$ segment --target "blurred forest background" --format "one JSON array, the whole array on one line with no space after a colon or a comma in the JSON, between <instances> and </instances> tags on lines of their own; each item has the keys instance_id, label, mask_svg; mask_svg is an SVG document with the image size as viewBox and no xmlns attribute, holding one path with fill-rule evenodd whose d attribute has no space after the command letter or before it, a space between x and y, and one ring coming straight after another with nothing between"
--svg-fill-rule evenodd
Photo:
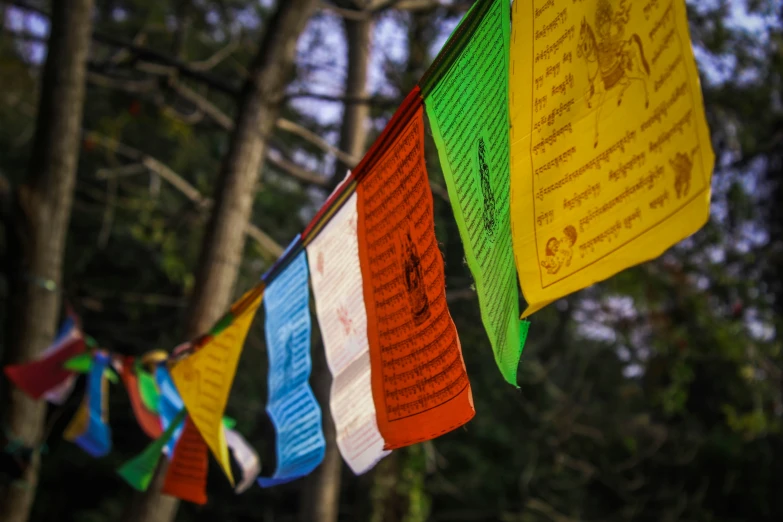
<instances>
[{"instance_id":1,"label":"blurred forest background","mask_svg":"<svg viewBox=\"0 0 783 522\"><path fill-rule=\"evenodd\" d=\"M256 487L238 497L212 460L206 506L197 506L159 498L155 483L147 495L136 494L114 472L149 442L135 421L123 386L111 386L110 417L114 448L110 456L95 461L61 436L82 395L78 390L64 407L45 409L4 385L0 407L4 450L0 467L0 519L4 522L221 522L310 520L567 522L578 521L783 521L783 135L783 9L777 0L690 0L689 18L716 155L711 220L700 232L657 259L562 300L535 315L520 367L519 390L505 384L494 364L431 139L428 165L436 206L436 228L446 262L450 307L460 334L478 415L465 427L431 442L396 451L365 476L355 477L336 454L331 424L325 419L331 450L312 477L266 491ZM18 0L0 2L0 188L2 192L2 364L31 358L51 340L64 298L78 311L88 334L112 352L136 356L155 348L168 350L207 327L261 274L308 221L349 166L356 163L473 2L456 0ZM261 313L248 337L227 413L261 455L266 475L274 469L273 435L265 414L266 360ZM322 402L328 393L329 379L315 332L313 385Z\"/></svg>"}]
</instances>

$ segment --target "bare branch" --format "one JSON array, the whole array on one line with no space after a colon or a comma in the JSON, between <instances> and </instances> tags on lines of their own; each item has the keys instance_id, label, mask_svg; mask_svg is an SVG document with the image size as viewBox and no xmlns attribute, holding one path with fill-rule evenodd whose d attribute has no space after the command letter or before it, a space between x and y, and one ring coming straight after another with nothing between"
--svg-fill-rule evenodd
<instances>
[{"instance_id":1,"label":"bare branch","mask_svg":"<svg viewBox=\"0 0 783 522\"><path fill-rule=\"evenodd\" d=\"M156 89L158 83L153 79L142 80L124 79L120 79L102 74L97 72L88 72L88 82L97 86L112 89L121 90L128 93L137 94L150 92Z\"/></svg>"},{"instance_id":2,"label":"bare branch","mask_svg":"<svg viewBox=\"0 0 783 522\"><path fill-rule=\"evenodd\" d=\"M437 9L444 9L453 13L459 13L467 11L473 2L467 1L458 1L450 3L439 0L379 0L374 2L370 2L361 9L353 9L341 7L325 1L321 2L320 9L330 11L347 20L358 21L365 20L389 10L406 11L431 11Z\"/></svg>"},{"instance_id":3,"label":"bare branch","mask_svg":"<svg viewBox=\"0 0 783 522\"><path fill-rule=\"evenodd\" d=\"M300 167L294 163L286 159L277 151L270 149L267 154L267 159L270 163L294 177L306 183L326 188L329 180L326 177L318 175Z\"/></svg>"},{"instance_id":4,"label":"bare branch","mask_svg":"<svg viewBox=\"0 0 783 522\"><path fill-rule=\"evenodd\" d=\"M175 80L171 80L170 86L176 93L189 102L206 115L222 128L226 130L232 130L234 126L233 120L220 109L206 98L188 87L184 84Z\"/></svg>"},{"instance_id":5,"label":"bare branch","mask_svg":"<svg viewBox=\"0 0 783 522\"><path fill-rule=\"evenodd\" d=\"M229 131L235 127L232 118L205 97L174 78L170 78L169 85L178 95L193 105L198 110L193 114L187 115L173 109L159 100L155 100L166 113L188 124L195 124L201 120L202 114L207 116L220 127ZM349 165L355 165L359 160L333 146L316 134L297 124L284 118L279 118L275 125L282 130L296 135L304 139ZM136 94L150 92L157 82L139 82L120 80L97 73L91 73L88 79L93 84ZM292 162L276 157L271 157L272 152L268 151L267 158L273 164L301 181L323 187L326 182L322 176L308 171ZM161 72L168 73L156 65L156 74Z\"/></svg>"},{"instance_id":6,"label":"bare branch","mask_svg":"<svg viewBox=\"0 0 783 522\"><path fill-rule=\"evenodd\" d=\"M451 202L446 188L434 182L430 181L430 185L432 193L447 202Z\"/></svg>"},{"instance_id":7,"label":"bare branch","mask_svg":"<svg viewBox=\"0 0 783 522\"><path fill-rule=\"evenodd\" d=\"M371 17L372 13L368 11L362 11L353 9L343 8L335 5L325 1L321 2L320 9L323 10L330 11L347 20L359 21L367 19Z\"/></svg>"},{"instance_id":8,"label":"bare branch","mask_svg":"<svg viewBox=\"0 0 783 522\"><path fill-rule=\"evenodd\" d=\"M193 68L188 64L164 53L129 42L109 34L93 31L92 39L102 44L126 50L132 54L133 58L167 67L177 71L180 75L202 83L224 94L234 97L238 95L239 89L222 79ZM47 17L51 15L45 10L28 4L22 0L11 0L11 4L17 7Z\"/></svg>"},{"instance_id":9,"label":"bare branch","mask_svg":"<svg viewBox=\"0 0 783 522\"><path fill-rule=\"evenodd\" d=\"M302 98L315 99L325 101L337 102L345 104L364 104L373 105L382 108L387 107L396 107L400 101L394 99L377 97L360 97L360 98L317 93L300 92L296 93L290 93L285 96L287 100Z\"/></svg>"},{"instance_id":10,"label":"bare branch","mask_svg":"<svg viewBox=\"0 0 783 522\"><path fill-rule=\"evenodd\" d=\"M92 143L101 146L115 153L142 164L151 171L157 174L195 203L201 211L206 211L212 206L212 200L203 196L198 190L166 165L152 157L140 151L94 131L84 130L84 137ZM254 225L249 223L247 227L246 233L257 242L263 251L275 258L283 254L283 248L266 233Z\"/></svg>"},{"instance_id":11,"label":"bare branch","mask_svg":"<svg viewBox=\"0 0 783 522\"><path fill-rule=\"evenodd\" d=\"M142 163L133 163L110 169L106 168L97 169L96 176L99 179L104 180L112 178L116 178L134 175L147 172L148 170Z\"/></svg>"},{"instance_id":12,"label":"bare branch","mask_svg":"<svg viewBox=\"0 0 783 522\"><path fill-rule=\"evenodd\" d=\"M284 118L279 118L276 123L277 128L294 134L310 142L328 153L332 154L338 159L351 167L355 166L360 160L330 144L325 140L316 134L302 126L294 122Z\"/></svg>"},{"instance_id":13,"label":"bare branch","mask_svg":"<svg viewBox=\"0 0 783 522\"><path fill-rule=\"evenodd\" d=\"M190 62L189 65L192 70L204 72L210 70L229 57L239 48L239 41L233 38L226 46L220 49L212 55L212 56L201 61Z\"/></svg>"},{"instance_id":14,"label":"bare branch","mask_svg":"<svg viewBox=\"0 0 783 522\"><path fill-rule=\"evenodd\" d=\"M451 290L447 290L447 302L450 304L460 301L471 300L476 297L476 293L474 289L470 288L465 288L463 289Z\"/></svg>"},{"instance_id":15,"label":"bare branch","mask_svg":"<svg viewBox=\"0 0 783 522\"><path fill-rule=\"evenodd\" d=\"M527 501L526 506L528 508L538 512L546 516L551 520L555 522L577 522L577 520L560 513L549 504L540 499L532 498Z\"/></svg>"}]
</instances>

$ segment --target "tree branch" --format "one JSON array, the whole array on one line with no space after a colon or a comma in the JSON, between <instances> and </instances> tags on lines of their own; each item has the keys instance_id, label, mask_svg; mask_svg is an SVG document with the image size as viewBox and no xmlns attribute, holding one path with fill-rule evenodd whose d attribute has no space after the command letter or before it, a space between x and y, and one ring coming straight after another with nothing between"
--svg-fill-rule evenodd
<instances>
[{"instance_id":1,"label":"tree branch","mask_svg":"<svg viewBox=\"0 0 783 522\"><path fill-rule=\"evenodd\" d=\"M286 159L277 150L269 149L266 158L270 163L294 177L306 183L324 188L328 186L328 178L318 175L300 167L294 163Z\"/></svg>"},{"instance_id":2,"label":"tree branch","mask_svg":"<svg viewBox=\"0 0 783 522\"><path fill-rule=\"evenodd\" d=\"M330 11L347 20L356 21L366 20L386 11L391 10L416 12L417 11L431 11L437 9L444 9L453 13L459 13L467 11L473 2L465 1L450 3L446 3L440 0L380 0L376 2L371 2L362 9L353 9L342 7L336 5L325 1L321 2L320 9Z\"/></svg>"},{"instance_id":3,"label":"tree branch","mask_svg":"<svg viewBox=\"0 0 783 522\"><path fill-rule=\"evenodd\" d=\"M230 131L235 127L232 119L218 107L202 95L172 77L169 82L169 87L181 97L193 105L202 113L223 129ZM341 161L352 166L358 163L358 159L335 147L319 136L298 124L285 118L278 118L276 125L279 129L294 134L311 143L325 152L332 154ZM119 90L135 94L151 92L158 83L148 81L120 80L98 73L91 73L89 77L90 82L96 85ZM317 174L308 171L291 162L270 157L268 152L267 159L278 167L302 181L324 187L324 178ZM187 116L174 111L176 117L189 124L197 123L200 118L196 115ZM171 110L169 106L162 107Z\"/></svg>"},{"instance_id":4,"label":"tree branch","mask_svg":"<svg viewBox=\"0 0 783 522\"><path fill-rule=\"evenodd\" d=\"M341 161L352 166L358 163L358 159L332 145L316 134L290 120L280 117L276 123L276 128L296 135L311 143L325 152L332 154ZM233 120L205 97L197 93L180 82L172 81L171 86L180 96L191 103L204 113L225 130L232 130L234 126ZM295 174L300 179L321 179L317 174L308 173L305 177ZM304 169L297 167L299 173L305 173Z\"/></svg>"},{"instance_id":5,"label":"tree branch","mask_svg":"<svg viewBox=\"0 0 783 522\"><path fill-rule=\"evenodd\" d=\"M335 95L331 95L318 93L299 92L295 93L289 93L285 96L286 100L301 98L315 99L324 101L337 102L345 104L367 104L376 106L382 108L396 107L400 101L394 99L377 97L378 96L362 97L358 98Z\"/></svg>"},{"instance_id":6,"label":"tree branch","mask_svg":"<svg viewBox=\"0 0 783 522\"><path fill-rule=\"evenodd\" d=\"M316 134L302 126L290 120L283 118L278 118L276 125L280 130L286 131L302 138L320 148L326 152L331 154L344 163L352 167L359 163L360 159L352 156L346 152L330 144L325 140Z\"/></svg>"},{"instance_id":7,"label":"tree branch","mask_svg":"<svg viewBox=\"0 0 783 522\"><path fill-rule=\"evenodd\" d=\"M239 46L239 41L233 38L226 46L218 50L210 57L200 61L190 62L189 66L193 70L203 72L210 70L229 57L236 51Z\"/></svg>"},{"instance_id":8,"label":"tree branch","mask_svg":"<svg viewBox=\"0 0 783 522\"><path fill-rule=\"evenodd\" d=\"M239 94L239 88L217 77L205 73L197 68L193 68L188 64L164 53L129 42L118 37L97 31L93 31L92 36L93 40L102 44L126 50L133 54L133 60L140 60L168 67L177 71L180 75L202 83L224 94L235 97ZM18 8L33 12L41 16L50 17L49 13L45 10L28 4L22 0L11 0L10 4Z\"/></svg>"},{"instance_id":9,"label":"tree branch","mask_svg":"<svg viewBox=\"0 0 783 522\"><path fill-rule=\"evenodd\" d=\"M202 211L208 210L212 204L212 200L203 196L198 190L166 165L154 158L140 151L94 131L84 130L85 139L93 143L143 165L151 171L156 173L193 202ZM277 258L282 255L283 249L278 243L262 230L249 222L245 233L256 241L264 252L268 253L272 257Z\"/></svg>"}]
</instances>

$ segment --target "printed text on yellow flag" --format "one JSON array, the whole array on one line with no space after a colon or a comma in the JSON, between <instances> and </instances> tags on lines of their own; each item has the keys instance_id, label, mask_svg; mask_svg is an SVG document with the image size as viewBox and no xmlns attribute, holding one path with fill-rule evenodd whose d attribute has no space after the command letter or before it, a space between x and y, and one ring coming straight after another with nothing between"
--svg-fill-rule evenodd
<instances>
[{"instance_id":1,"label":"printed text on yellow flag","mask_svg":"<svg viewBox=\"0 0 783 522\"><path fill-rule=\"evenodd\" d=\"M245 294L232 308L234 319L227 327L215 335L194 353L176 364L171 370L172 377L192 420L223 469L232 484L234 483L222 420L239 359L246 336L262 298L263 292L261 288L256 287Z\"/></svg>"},{"instance_id":2,"label":"printed text on yellow flag","mask_svg":"<svg viewBox=\"0 0 783 522\"><path fill-rule=\"evenodd\" d=\"M710 182L714 159L705 118L699 80L689 37L684 0L515 0L510 58L511 217L515 256L523 293L529 305L523 316L529 315L556 299L604 279L628 267L653 258L677 242L698 230L709 217Z\"/></svg>"}]
</instances>

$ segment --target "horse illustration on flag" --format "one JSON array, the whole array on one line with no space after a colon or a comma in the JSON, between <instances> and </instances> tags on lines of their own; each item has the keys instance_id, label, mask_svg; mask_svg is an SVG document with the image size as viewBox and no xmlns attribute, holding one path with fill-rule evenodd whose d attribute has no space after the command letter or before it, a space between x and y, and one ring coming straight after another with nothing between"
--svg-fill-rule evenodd
<instances>
[{"instance_id":1,"label":"horse illustration on flag","mask_svg":"<svg viewBox=\"0 0 783 522\"><path fill-rule=\"evenodd\" d=\"M620 0L619 8L616 13L608 0L599 0L595 17L595 29L583 18L581 24L579 41L577 49L577 56L584 59L587 66L589 85L585 97L588 108L592 108L597 95L597 112L596 117L594 147L598 146L598 124L602 107L607 92L620 88L616 103L619 107L622 103L624 94L633 82L639 82L643 86L645 94L645 108L649 107L649 94L647 86L647 80L650 74L650 68L645 56L643 44L639 35L635 33L628 38L624 37L625 27L630 18L630 5L626 5L625 0Z\"/></svg>"}]
</instances>

